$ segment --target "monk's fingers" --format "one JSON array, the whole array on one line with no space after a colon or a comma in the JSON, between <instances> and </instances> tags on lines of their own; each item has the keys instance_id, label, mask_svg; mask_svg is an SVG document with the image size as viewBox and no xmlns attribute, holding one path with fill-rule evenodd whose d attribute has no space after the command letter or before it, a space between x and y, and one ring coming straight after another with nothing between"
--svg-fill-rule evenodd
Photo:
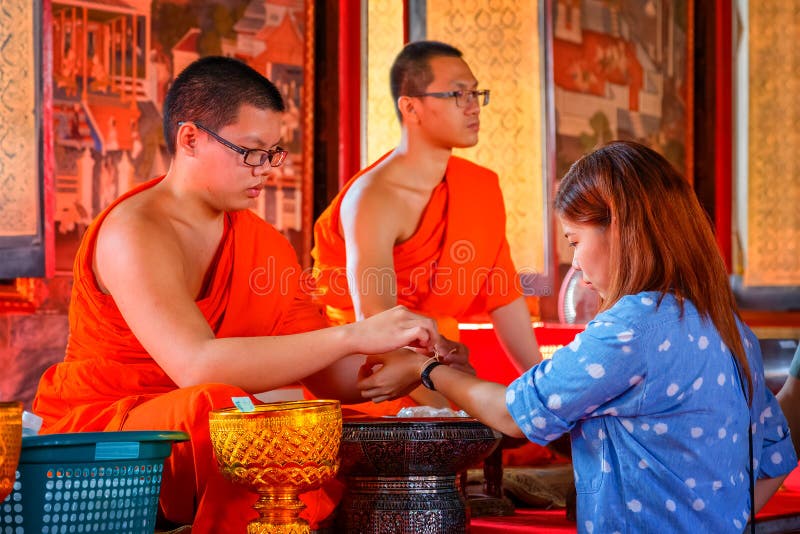
<instances>
[{"instance_id":1,"label":"monk's fingers","mask_svg":"<svg viewBox=\"0 0 800 534\"><path fill-rule=\"evenodd\" d=\"M365 364L360 367L358 371L357 376L358 382L369 377L372 376L373 372L372 365Z\"/></svg>"},{"instance_id":2,"label":"monk's fingers","mask_svg":"<svg viewBox=\"0 0 800 534\"><path fill-rule=\"evenodd\" d=\"M450 340L442 336L441 336L439 341L435 345L435 351L441 356L441 360L445 363L461 363L468 362L469 354L469 348L462 343Z\"/></svg>"},{"instance_id":3,"label":"monk's fingers","mask_svg":"<svg viewBox=\"0 0 800 534\"><path fill-rule=\"evenodd\" d=\"M385 387L371 385L365 388L361 387L361 397L372 400L376 402L381 402L378 399L386 400L392 397L392 391L387 391ZM359 388L361 385L359 383Z\"/></svg>"},{"instance_id":4,"label":"monk's fingers","mask_svg":"<svg viewBox=\"0 0 800 534\"><path fill-rule=\"evenodd\" d=\"M441 341L442 337L438 330L437 324L433 319L426 317L421 317L420 319L422 328L424 328L428 334L428 338L426 342L427 346L432 346Z\"/></svg>"},{"instance_id":5,"label":"monk's fingers","mask_svg":"<svg viewBox=\"0 0 800 534\"><path fill-rule=\"evenodd\" d=\"M357 376L357 384L359 388L363 390L366 387L372 387L377 384L381 377L377 375L383 366L382 363L376 362L367 362L359 368ZM367 386L362 386L362 382L366 381Z\"/></svg>"},{"instance_id":6,"label":"monk's fingers","mask_svg":"<svg viewBox=\"0 0 800 534\"><path fill-rule=\"evenodd\" d=\"M383 380L380 371L381 367L380 365L367 362L359 369L357 380L357 387L361 392L362 396L366 396L364 391L369 391L377 389L382 386ZM376 394L374 391L370 398Z\"/></svg>"},{"instance_id":7,"label":"monk's fingers","mask_svg":"<svg viewBox=\"0 0 800 534\"><path fill-rule=\"evenodd\" d=\"M410 311L405 306L399 305L391 310L395 313L399 324L406 328L408 333L414 337L407 344L423 347L428 347L439 340L441 336L438 331L435 321L430 318Z\"/></svg>"},{"instance_id":8,"label":"monk's fingers","mask_svg":"<svg viewBox=\"0 0 800 534\"><path fill-rule=\"evenodd\" d=\"M464 352L457 352L451 353L441 358L441 361L449 365L469 365L469 355L468 350Z\"/></svg>"},{"instance_id":9,"label":"monk's fingers","mask_svg":"<svg viewBox=\"0 0 800 534\"><path fill-rule=\"evenodd\" d=\"M417 339L413 339L404 347L422 354L429 354L432 350L428 343L424 345Z\"/></svg>"},{"instance_id":10,"label":"monk's fingers","mask_svg":"<svg viewBox=\"0 0 800 534\"><path fill-rule=\"evenodd\" d=\"M409 341L408 345L421 348L427 351L432 351L437 343L440 336L435 329L431 329L425 320L422 325L420 322L416 322L409 326L407 330L409 337Z\"/></svg>"}]
</instances>

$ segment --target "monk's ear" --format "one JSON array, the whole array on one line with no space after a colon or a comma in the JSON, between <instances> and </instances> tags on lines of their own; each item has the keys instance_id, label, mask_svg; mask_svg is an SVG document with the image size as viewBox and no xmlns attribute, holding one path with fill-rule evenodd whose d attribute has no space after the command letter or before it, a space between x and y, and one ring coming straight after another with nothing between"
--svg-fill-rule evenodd
<instances>
[{"instance_id":1,"label":"monk's ear","mask_svg":"<svg viewBox=\"0 0 800 534\"><path fill-rule=\"evenodd\" d=\"M398 108L400 111L404 123L412 121L417 122L418 120L415 109L416 101L412 97L404 96L400 96L398 99Z\"/></svg>"},{"instance_id":2,"label":"monk's ear","mask_svg":"<svg viewBox=\"0 0 800 534\"><path fill-rule=\"evenodd\" d=\"M178 127L176 145L176 151L181 151L188 155L194 155L194 151L197 141L197 127L192 123L183 123Z\"/></svg>"}]
</instances>

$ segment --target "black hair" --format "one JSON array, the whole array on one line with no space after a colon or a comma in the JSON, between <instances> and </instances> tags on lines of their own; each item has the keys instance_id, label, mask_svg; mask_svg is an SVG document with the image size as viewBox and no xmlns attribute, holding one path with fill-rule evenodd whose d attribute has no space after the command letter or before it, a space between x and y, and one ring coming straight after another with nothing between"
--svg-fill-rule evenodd
<instances>
[{"instance_id":1,"label":"black hair","mask_svg":"<svg viewBox=\"0 0 800 534\"><path fill-rule=\"evenodd\" d=\"M236 120L241 106L247 104L260 109L266 109L282 112L286 109L282 96L273 83L251 67L236 59L219 56L208 56L195 61L185 68L174 80L167 94L164 105L163 122L163 130L169 154L174 156L178 121L190 121L197 122L210 129L216 131Z\"/></svg>"},{"instance_id":2,"label":"black hair","mask_svg":"<svg viewBox=\"0 0 800 534\"><path fill-rule=\"evenodd\" d=\"M437 41L426 40L412 42L406 45L395 59L390 71L390 87L392 98L395 104L398 119L402 119L397 103L399 96L412 96L424 93L433 80L433 75L430 65L430 60L435 57L449 57L462 58L462 52L449 44Z\"/></svg>"}]
</instances>

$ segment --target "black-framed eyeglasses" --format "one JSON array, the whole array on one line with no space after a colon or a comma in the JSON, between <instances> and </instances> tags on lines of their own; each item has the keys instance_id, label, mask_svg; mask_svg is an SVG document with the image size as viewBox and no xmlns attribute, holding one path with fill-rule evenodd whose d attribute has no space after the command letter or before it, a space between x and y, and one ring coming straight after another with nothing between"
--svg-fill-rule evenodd
<instances>
[{"instance_id":1,"label":"black-framed eyeglasses","mask_svg":"<svg viewBox=\"0 0 800 534\"><path fill-rule=\"evenodd\" d=\"M249 149L235 144L223 138L213 131L205 127L199 123L195 122L195 126L199 129L207 133L220 143L243 156L243 161L247 166L257 167L261 166L268 162L271 167L278 167L285 161L288 151L280 147L273 149L266 150L258 149ZM177 125L182 126L186 121L179 121Z\"/></svg>"},{"instance_id":2,"label":"black-framed eyeglasses","mask_svg":"<svg viewBox=\"0 0 800 534\"><path fill-rule=\"evenodd\" d=\"M483 90L461 90L442 92L431 92L414 95L407 95L414 97L423 97L428 96L436 98L455 98L457 107L465 108L476 102L481 106L488 105L490 98L490 90L485 89Z\"/></svg>"}]
</instances>

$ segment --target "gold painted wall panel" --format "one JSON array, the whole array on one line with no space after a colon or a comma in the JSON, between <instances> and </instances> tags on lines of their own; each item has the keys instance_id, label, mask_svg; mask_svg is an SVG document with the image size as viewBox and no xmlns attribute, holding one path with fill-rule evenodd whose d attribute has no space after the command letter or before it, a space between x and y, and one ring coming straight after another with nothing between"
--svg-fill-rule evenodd
<instances>
[{"instance_id":1,"label":"gold painted wall panel","mask_svg":"<svg viewBox=\"0 0 800 534\"><path fill-rule=\"evenodd\" d=\"M403 46L403 2L388 0L368 1L367 26L367 55L368 61L367 73L366 116L366 161L362 161L362 167L371 163L396 146L400 138L400 129L390 91L389 74L392 62Z\"/></svg>"},{"instance_id":2,"label":"gold painted wall panel","mask_svg":"<svg viewBox=\"0 0 800 534\"><path fill-rule=\"evenodd\" d=\"M32 235L37 233L38 200L38 149L35 110L35 85L36 81L33 26L34 9L31 0L3 0L0 12L0 74L0 236Z\"/></svg>"},{"instance_id":3,"label":"gold painted wall panel","mask_svg":"<svg viewBox=\"0 0 800 534\"><path fill-rule=\"evenodd\" d=\"M749 6L749 107L748 224L746 265L744 275L744 285L800 285L800 161L797 156L800 151L800 54L796 39L800 34L800 1L766 2L751 0Z\"/></svg>"},{"instance_id":4,"label":"gold painted wall panel","mask_svg":"<svg viewBox=\"0 0 800 534\"><path fill-rule=\"evenodd\" d=\"M481 141L472 149L457 151L460 155L492 169L499 174L507 211L507 235L517 269L543 273L545 258L545 203L542 171L543 167L543 123L541 97L543 81L541 77L539 16L537 2L512 0L437 0L427 2L427 38L448 42L462 50L481 87L491 89L491 103L481 111Z\"/></svg>"}]
</instances>

